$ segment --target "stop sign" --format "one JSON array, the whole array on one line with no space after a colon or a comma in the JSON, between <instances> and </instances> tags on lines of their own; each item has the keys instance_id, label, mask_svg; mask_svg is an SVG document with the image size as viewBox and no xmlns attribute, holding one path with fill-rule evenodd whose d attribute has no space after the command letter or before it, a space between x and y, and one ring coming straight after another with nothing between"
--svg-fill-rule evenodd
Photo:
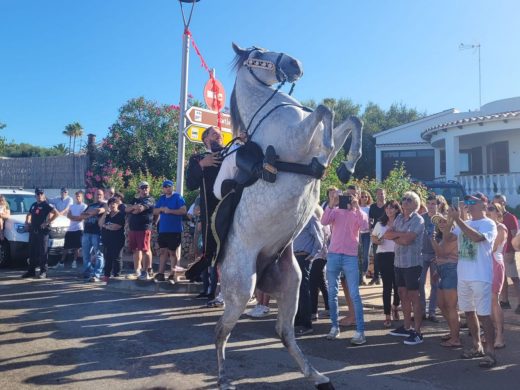
<instances>
[{"instance_id":1,"label":"stop sign","mask_svg":"<svg viewBox=\"0 0 520 390\"><path fill-rule=\"evenodd\" d=\"M204 93L204 100L209 109L213 111L220 111L224 108L225 102L225 91L223 86L218 80L214 78L210 78L205 85L203 95Z\"/></svg>"}]
</instances>

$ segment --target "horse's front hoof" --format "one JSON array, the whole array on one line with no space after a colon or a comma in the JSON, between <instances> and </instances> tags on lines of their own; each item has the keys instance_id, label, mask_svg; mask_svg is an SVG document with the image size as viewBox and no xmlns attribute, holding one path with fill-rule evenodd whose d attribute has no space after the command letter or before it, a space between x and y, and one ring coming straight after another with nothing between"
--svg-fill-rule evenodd
<instances>
[{"instance_id":1,"label":"horse's front hoof","mask_svg":"<svg viewBox=\"0 0 520 390\"><path fill-rule=\"evenodd\" d=\"M344 163L341 163L337 169L336 168L336 173L340 181L345 184L346 183L349 181L352 173L347 169Z\"/></svg>"},{"instance_id":2,"label":"horse's front hoof","mask_svg":"<svg viewBox=\"0 0 520 390\"><path fill-rule=\"evenodd\" d=\"M326 383L323 383L316 385L316 388L319 390L336 390L330 381Z\"/></svg>"},{"instance_id":3,"label":"horse's front hoof","mask_svg":"<svg viewBox=\"0 0 520 390\"><path fill-rule=\"evenodd\" d=\"M219 390L236 390L236 386L232 384L229 380L225 379L223 380L219 380L218 386L219 384Z\"/></svg>"}]
</instances>

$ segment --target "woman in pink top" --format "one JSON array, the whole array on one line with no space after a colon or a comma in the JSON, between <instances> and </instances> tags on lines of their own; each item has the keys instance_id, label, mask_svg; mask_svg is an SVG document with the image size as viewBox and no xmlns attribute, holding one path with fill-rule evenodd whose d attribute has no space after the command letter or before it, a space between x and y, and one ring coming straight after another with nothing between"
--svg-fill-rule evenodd
<instances>
[{"instance_id":1,"label":"woman in pink top","mask_svg":"<svg viewBox=\"0 0 520 390\"><path fill-rule=\"evenodd\" d=\"M323 225L331 225L331 237L327 257L327 278L329 290L329 310L332 326L327 338L331 340L339 337L338 304L339 276L342 271L345 275L350 295L353 303L356 321L356 331L350 342L355 345L365 344L363 309L359 288L359 273L358 258L359 232L368 226L368 216L360 210L357 195L349 195L346 204L339 208L339 193L335 192L330 195L328 205L325 210L321 221Z\"/></svg>"},{"instance_id":2,"label":"woman in pink top","mask_svg":"<svg viewBox=\"0 0 520 390\"><path fill-rule=\"evenodd\" d=\"M501 204L496 203L492 203L487 207L486 216L493 220L497 226L497 237L494 242L493 247L493 268L492 291L492 318L495 328L495 348L504 348L505 346L503 335L503 329L504 317L502 309L499 302L499 298L504 282L505 274L504 253L504 248L506 244L508 236L508 229L503 223L503 219L504 209Z\"/></svg>"}]
</instances>

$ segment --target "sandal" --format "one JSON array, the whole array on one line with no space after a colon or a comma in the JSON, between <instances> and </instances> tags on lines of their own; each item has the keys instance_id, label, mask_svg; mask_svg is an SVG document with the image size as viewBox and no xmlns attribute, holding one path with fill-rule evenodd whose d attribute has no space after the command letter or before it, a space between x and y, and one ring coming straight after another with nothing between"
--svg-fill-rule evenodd
<instances>
[{"instance_id":1,"label":"sandal","mask_svg":"<svg viewBox=\"0 0 520 390\"><path fill-rule=\"evenodd\" d=\"M450 341L451 339L449 340L443 341L439 344L443 347L452 348L461 348L462 346L463 345L459 343L457 344L453 343Z\"/></svg>"},{"instance_id":2,"label":"sandal","mask_svg":"<svg viewBox=\"0 0 520 390\"><path fill-rule=\"evenodd\" d=\"M400 318L398 309L396 306L393 310L393 320L395 321L399 321Z\"/></svg>"},{"instance_id":3,"label":"sandal","mask_svg":"<svg viewBox=\"0 0 520 390\"><path fill-rule=\"evenodd\" d=\"M472 347L472 349L464 351L461 355L461 358L464 359L473 359L483 357L485 356L484 352L481 350L473 349Z\"/></svg>"},{"instance_id":4,"label":"sandal","mask_svg":"<svg viewBox=\"0 0 520 390\"><path fill-rule=\"evenodd\" d=\"M389 328L392 327L392 323L391 320L387 319L386 319L383 324L385 328Z\"/></svg>"},{"instance_id":5,"label":"sandal","mask_svg":"<svg viewBox=\"0 0 520 390\"><path fill-rule=\"evenodd\" d=\"M451 335L450 334L446 334L440 337L441 341L447 341L451 339Z\"/></svg>"},{"instance_id":6,"label":"sandal","mask_svg":"<svg viewBox=\"0 0 520 390\"><path fill-rule=\"evenodd\" d=\"M491 368L495 366L496 366L497 362L495 357L490 355L485 355L485 356L479 363L479 367L484 368Z\"/></svg>"}]
</instances>

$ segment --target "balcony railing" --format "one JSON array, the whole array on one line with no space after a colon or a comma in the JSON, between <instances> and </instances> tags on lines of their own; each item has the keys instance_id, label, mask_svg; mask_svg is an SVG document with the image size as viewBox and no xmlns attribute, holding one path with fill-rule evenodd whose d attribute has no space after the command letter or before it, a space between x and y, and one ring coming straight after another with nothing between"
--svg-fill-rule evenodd
<instances>
[{"instance_id":1,"label":"balcony railing","mask_svg":"<svg viewBox=\"0 0 520 390\"><path fill-rule=\"evenodd\" d=\"M499 193L505 195L509 198L520 199L520 172L512 172L514 173L500 174L476 174L458 175L457 179L465 188L468 193L481 192L489 196Z\"/></svg>"}]
</instances>

